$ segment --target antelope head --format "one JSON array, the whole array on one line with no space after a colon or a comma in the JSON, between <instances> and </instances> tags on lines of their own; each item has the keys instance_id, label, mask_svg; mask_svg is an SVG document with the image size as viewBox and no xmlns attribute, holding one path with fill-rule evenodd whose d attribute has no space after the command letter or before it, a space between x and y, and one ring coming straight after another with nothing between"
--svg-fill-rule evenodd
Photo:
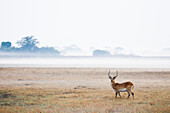
<instances>
[{"instance_id":1,"label":"antelope head","mask_svg":"<svg viewBox=\"0 0 170 113\"><path fill-rule=\"evenodd\" d=\"M114 81L118 75L118 71L116 71L116 75L113 77L110 76L110 71L109 69L108 76L112 83Z\"/></svg>"}]
</instances>

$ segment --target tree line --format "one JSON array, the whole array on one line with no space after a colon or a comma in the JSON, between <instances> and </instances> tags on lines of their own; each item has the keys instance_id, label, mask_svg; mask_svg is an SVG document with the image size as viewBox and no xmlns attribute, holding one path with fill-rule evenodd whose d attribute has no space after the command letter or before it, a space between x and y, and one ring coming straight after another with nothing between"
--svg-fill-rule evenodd
<instances>
[{"instance_id":1,"label":"tree line","mask_svg":"<svg viewBox=\"0 0 170 113\"><path fill-rule=\"evenodd\" d=\"M38 47L39 41L35 38L32 36L26 36L28 37L23 37L22 39L17 41L16 43L18 46L16 47L11 45L13 44L9 41L3 42L5 41L1 42L0 51L0 52L13 53L14 56L16 56L15 53L21 53L18 55L23 56L40 56L38 55L43 56L50 56L48 55L55 56L63 56L60 54L64 54L62 52L57 50L53 47ZM99 57L103 57L120 56L118 57L122 56L124 57L126 56L127 58L127 55L122 54L123 48L119 47L116 47L114 51L114 55L110 53L110 52L106 50L102 50L98 49L93 50L93 52L92 56ZM77 50L77 47L75 46L74 50ZM24 55L23 53L28 53ZM10 56L12 55L7 55ZM2 54L1 55L2 57Z\"/></svg>"},{"instance_id":2,"label":"tree line","mask_svg":"<svg viewBox=\"0 0 170 113\"><path fill-rule=\"evenodd\" d=\"M5 41L1 42L1 46L0 51L5 52L20 52L35 53L53 53L58 55L61 53L53 47L40 47L36 46L39 44L39 41L35 38L32 36L26 36L28 37L23 37L22 39L17 41L16 44L19 46L17 47L11 45L13 44L9 41L3 42Z\"/></svg>"}]
</instances>

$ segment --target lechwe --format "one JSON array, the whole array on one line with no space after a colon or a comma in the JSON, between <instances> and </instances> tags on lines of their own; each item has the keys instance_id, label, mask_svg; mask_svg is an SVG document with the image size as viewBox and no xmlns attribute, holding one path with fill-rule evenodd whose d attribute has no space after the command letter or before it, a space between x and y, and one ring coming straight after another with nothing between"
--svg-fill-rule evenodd
<instances>
[{"instance_id":1,"label":"lechwe","mask_svg":"<svg viewBox=\"0 0 170 113\"><path fill-rule=\"evenodd\" d=\"M117 94L119 94L120 98L122 98L120 94L120 92L128 92L128 97L127 98L131 97L130 96L130 92L132 95L134 100L134 93L131 91L134 87L133 83L129 81L128 82L120 83L115 83L115 80L118 75L118 71L116 71L116 75L113 77L110 76L110 70L108 73L108 76L111 81L111 85L114 90L116 93L115 98L117 98Z\"/></svg>"}]
</instances>

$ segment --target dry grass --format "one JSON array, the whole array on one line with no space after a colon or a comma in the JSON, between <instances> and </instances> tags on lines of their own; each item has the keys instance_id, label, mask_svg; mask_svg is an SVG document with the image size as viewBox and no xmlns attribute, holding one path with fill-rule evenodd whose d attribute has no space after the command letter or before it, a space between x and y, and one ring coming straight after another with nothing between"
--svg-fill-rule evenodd
<instances>
[{"instance_id":1,"label":"dry grass","mask_svg":"<svg viewBox=\"0 0 170 113\"><path fill-rule=\"evenodd\" d=\"M135 98L133 101L132 97L128 99L125 98L127 98L127 94L125 93L121 93L123 97L123 99L118 98L114 100L114 94L112 90L96 89L79 88L77 89L62 89L50 88L46 89L42 88L0 88L0 112L2 113L9 112L7 113L14 112L68 112L102 112L100 113L107 112L135 112L133 113L140 112L147 113L154 112L170 112L170 89L164 90L166 89L154 89L150 90L148 89L140 90L136 90L135 93Z\"/></svg>"},{"instance_id":2,"label":"dry grass","mask_svg":"<svg viewBox=\"0 0 170 113\"><path fill-rule=\"evenodd\" d=\"M133 100L131 96L128 100L127 98L127 93L121 93L122 99L119 98L115 99L115 95L110 85L110 81L107 76L108 69L112 71L112 76L117 69L97 68L0 68L0 113L14 113L23 112L27 113L38 112L65 112L69 113L82 112L101 113L106 112L110 113L114 112L131 113L137 113L141 112L143 113L160 112L158 113L166 112L170 112L170 69L119 69L119 75L116 80L116 82L123 82L128 80L132 81L135 85L133 92L135 93L135 99Z\"/></svg>"}]
</instances>

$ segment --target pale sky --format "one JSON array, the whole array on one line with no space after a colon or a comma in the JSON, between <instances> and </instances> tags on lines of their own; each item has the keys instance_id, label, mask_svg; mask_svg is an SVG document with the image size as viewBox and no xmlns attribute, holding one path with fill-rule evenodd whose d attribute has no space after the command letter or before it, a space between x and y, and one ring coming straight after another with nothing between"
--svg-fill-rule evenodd
<instances>
[{"instance_id":1,"label":"pale sky","mask_svg":"<svg viewBox=\"0 0 170 113\"><path fill-rule=\"evenodd\" d=\"M146 51L159 51L165 48L170 48L170 0L0 0L0 41L10 41L14 44L18 40L23 37L32 35L40 41L40 46L52 46L61 48L67 46L74 44L78 46L84 50L89 50L90 47L93 47L97 49L112 48L119 46L124 48L129 51L141 52Z\"/></svg>"}]
</instances>

